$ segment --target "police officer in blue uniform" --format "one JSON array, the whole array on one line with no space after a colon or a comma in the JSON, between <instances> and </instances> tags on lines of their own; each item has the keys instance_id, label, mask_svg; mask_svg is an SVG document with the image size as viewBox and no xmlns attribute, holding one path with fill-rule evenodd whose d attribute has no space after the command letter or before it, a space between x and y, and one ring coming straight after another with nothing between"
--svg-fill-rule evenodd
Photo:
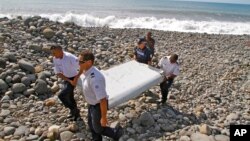
<instances>
[{"instance_id":1,"label":"police officer in blue uniform","mask_svg":"<svg viewBox=\"0 0 250 141\"><path fill-rule=\"evenodd\" d=\"M108 96L106 90L106 86L105 79L103 75L97 68L93 66L94 62L94 55L89 51L83 51L79 56L79 60L80 70L84 73L80 76L79 80L80 78L82 82L82 91L86 100L88 104L88 124L92 134L92 140L97 141L102 141L102 135L107 136L115 140L119 140L123 133L123 129L119 126L116 128L111 128L107 126L108 121L107 120L108 100Z\"/></svg>"},{"instance_id":2,"label":"police officer in blue uniform","mask_svg":"<svg viewBox=\"0 0 250 141\"><path fill-rule=\"evenodd\" d=\"M146 64L151 65L151 51L146 47L146 43L147 43L145 39L146 38L139 38L138 43L137 41L138 46L136 48L135 46L134 53L134 59L139 62L142 63Z\"/></svg>"}]
</instances>

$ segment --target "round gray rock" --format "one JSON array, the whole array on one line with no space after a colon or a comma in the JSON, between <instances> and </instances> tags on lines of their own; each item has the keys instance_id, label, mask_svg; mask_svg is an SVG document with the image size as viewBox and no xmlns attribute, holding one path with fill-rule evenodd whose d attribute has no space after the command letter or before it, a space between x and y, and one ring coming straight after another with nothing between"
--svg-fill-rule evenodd
<instances>
[{"instance_id":1,"label":"round gray rock","mask_svg":"<svg viewBox=\"0 0 250 141\"><path fill-rule=\"evenodd\" d=\"M15 83L20 83L21 81L21 76L17 74L12 77L12 82Z\"/></svg>"},{"instance_id":2,"label":"round gray rock","mask_svg":"<svg viewBox=\"0 0 250 141\"><path fill-rule=\"evenodd\" d=\"M69 131L65 131L61 133L60 132L60 137L61 141L70 141L72 139L73 133Z\"/></svg>"},{"instance_id":3,"label":"round gray rock","mask_svg":"<svg viewBox=\"0 0 250 141\"><path fill-rule=\"evenodd\" d=\"M27 88L26 87L23 83L15 83L12 87L13 94L14 93L20 93L24 92Z\"/></svg>"},{"instance_id":4,"label":"round gray rock","mask_svg":"<svg viewBox=\"0 0 250 141\"><path fill-rule=\"evenodd\" d=\"M191 140L194 141L210 141L210 140L209 136L208 136L204 134L199 133L197 132L198 133L193 133L191 136Z\"/></svg>"},{"instance_id":5,"label":"round gray rock","mask_svg":"<svg viewBox=\"0 0 250 141\"><path fill-rule=\"evenodd\" d=\"M15 132L15 127L5 127L4 130L4 132L6 136L11 135Z\"/></svg>"},{"instance_id":6,"label":"round gray rock","mask_svg":"<svg viewBox=\"0 0 250 141\"><path fill-rule=\"evenodd\" d=\"M0 68L3 68L3 70L6 66L6 62L4 58L0 58Z\"/></svg>"},{"instance_id":7,"label":"round gray rock","mask_svg":"<svg viewBox=\"0 0 250 141\"><path fill-rule=\"evenodd\" d=\"M144 126L148 126L146 127L152 126L155 122L152 116L149 112L146 112L142 113L139 119L140 120L140 124Z\"/></svg>"},{"instance_id":8,"label":"round gray rock","mask_svg":"<svg viewBox=\"0 0 250 141\"><path fill-rule=\"evenodd\" d=\"M7 58L10 62L16 62L17 60L15 54L10 52L5 52L3 56L3 57Z\"/></svg>"},{"instance_id":9,"label":"round gray rock","mask_svg":"<svg viewBox=\"0 0 250 141\"><path fill-rule=\"evenodd\" d=\"M12 79L12 77L11 76L7 76L5 79L6 84L7 83L11 83Z\"/></svg>"},{"instance_id":10,"label":"round gray rock","mask_svg":"<svg viewBox=\"0 0 250 141\"><path fill-rule=\"evenodd\" d=\"M26 71L30 71L28 72L34 73L35 71L34 65L31 63L24 60L20 60L19 62L18 60L18 63L21 69L25 70Z\"/></svg>"},{"instance_id":11,"label":"round gray rock","mask_svg":"<svg viewBox=\"0 0 250 141\"><path fill-rule=\"evenodd\" d=\"M224 135L215 135L215 140L218 141L229 141L230 139L228 136Z\"/></svg>"},{"instance_id":12,"label":"round gray rock","mask_svg":"<svg viewBox=\"0 0 250 141\"><path fill-rule=\"evenodd\" d=\"M55 33L51 28L47 28L43 30L43 34L45 38L49 39L53 37L55 34Z\"/></svg>"},{"instance_id":13,"label":"round gray rock","mask_svg":"<svg viewBox=\"0 0 250 141\"><path fill-rule=\"evenodd\" d=\"M6 91L8 89L8 85L5 83L6 82L1 79L0 80L0 93L2 91Z\"/></svg>"},{"instance_id":14,"label":"round gray rock","mask_svg":"<svg viewBox=\"0 0 250 141\"><path fill-rule=\"evenodd\" d=\"M26 84L24 85L29 86L31 83L31 81L28 77L24 77L21 79L21 83Z\"/></svg>"},{"instance_id":15,"label":"round gray rock","mask_svg":"<svg viewBox=\"0 0 250 141\"><path fill-rule=\"evenodd\" d=\"M0 75L0 79L5 79L6 78L8 74L6 72L2 72Z\"/></svg>"},{"instance_id":16,"label":"round gray rock","mask_svg":"<svg viewBox=\"0 0 250 141\"><path fill-rule=\"evenodd\" d=\"M10 110L6 110L2 109L0 115L0 116L5 117L9 115L10 115Z\"/></svg>"},{"instance_id":17,"label":"round gray rock","mask_svg":"<svg viewBox=\"0 0 250 141\"><path fill-rule=\"evenodd\" d=\"M47 83L43 80L41 79L37 79L34 89L35 89L35 91L38 95L42 94L46 94L48 91Z\"/></svg>"},{"instance_id":18,"label":"round gray rock","mask_svg":"<svg viewBox=\"0 0 250 141\"><path fill-rule=\"evenodd\" d=\"M29 130L26 126L19 126L16 130L14 134L16 136L21 136L30 131Z\"/></svg>"},{"instance_id":19,"label":"round gray rock","mask_svg":"<svg viewBox=\"0 0 250 141\"><path fill-rule=\"evenodd\" d=\"M36 80L36 75L34 74L29 74L25 77L29 77L28 78L31 82L35 82Z\"/></svg>"}]
</instances>

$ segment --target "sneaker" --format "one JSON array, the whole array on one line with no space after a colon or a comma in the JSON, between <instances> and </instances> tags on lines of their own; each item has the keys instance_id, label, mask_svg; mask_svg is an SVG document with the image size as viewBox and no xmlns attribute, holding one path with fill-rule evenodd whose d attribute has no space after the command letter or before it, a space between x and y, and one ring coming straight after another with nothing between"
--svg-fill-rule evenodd
<instances>
[{"instance_id":1,"label":"sneaker","mask_svg":"<svg viewBox=\"0 0 250 141\"><path fill-rule=\"evenodd\" d=\"M114 141L119 141L119 140L124 133L123 128L120 126L119 125L116 129L116 138L115 136Z\"/></svg>"}]
</instances>

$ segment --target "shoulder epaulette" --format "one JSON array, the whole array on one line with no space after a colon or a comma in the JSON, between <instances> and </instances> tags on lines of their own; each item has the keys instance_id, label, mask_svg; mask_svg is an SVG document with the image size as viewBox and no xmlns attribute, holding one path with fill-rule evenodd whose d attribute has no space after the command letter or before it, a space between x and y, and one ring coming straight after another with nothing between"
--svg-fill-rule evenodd
<instances>
[{"instance_id":1,"label":"shoulder epaulette","mask_svg":"<svg viewBox=\"0 0 250 141\"><path fill-rule=\"evenodd\" d=\"M96 74L92 73L90 74L91 78L94 78L96 76L94 75Z\"/></svg>"}]
</instances>

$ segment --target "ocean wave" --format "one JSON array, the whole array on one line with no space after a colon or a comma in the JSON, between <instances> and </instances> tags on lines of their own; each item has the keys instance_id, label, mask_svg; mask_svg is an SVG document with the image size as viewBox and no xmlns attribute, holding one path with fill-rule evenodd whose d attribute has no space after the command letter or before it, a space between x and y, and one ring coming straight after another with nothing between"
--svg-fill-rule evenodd
<instances>
[{"instance_id":1,"label":"ocean wave","mask_svg":"<svg viewBox=\"0 0 250 141\"><path fill-rule=\"evenodd\" d=\"M112 28L142 28L160 30L167 31L190 32L204 33L213 34L233 34L235 35L250 34L250 22L239 22L217 21L204 21L186 20L182 20L171 18L172 19L167 18L145 17L128 17L122 18L114 16L99 17L88 14L81 14L67 13L65 14L40 14L41 17L47 18L53 21L63 22L73 22L80 26L87 27L102 27L106 26ZM13 15L0 14L0 17L4 17L13 18L17 16L12 14ZM29 15L21 15L25 18L34 15Z\"/></svg>"}]
</instances>

